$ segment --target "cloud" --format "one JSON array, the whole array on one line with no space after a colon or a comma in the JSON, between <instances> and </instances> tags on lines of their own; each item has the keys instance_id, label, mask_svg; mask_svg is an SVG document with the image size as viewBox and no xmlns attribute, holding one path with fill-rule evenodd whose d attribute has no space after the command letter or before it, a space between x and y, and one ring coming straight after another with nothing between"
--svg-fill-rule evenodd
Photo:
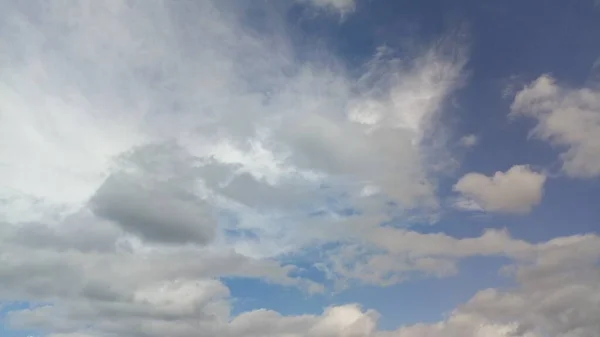
<instances>
[{"instance_id":1,"label":"cloud","mask_svg":"<svg viewBox=\"0 0 600 337\"><path fill-rule=\"evenodd\" d=\"M241 23L244 9L224 2L201 1L193 4L140 3L116 1L110 4L71 4L52 2L36 13L34 4L7 7L3 14L3 57L1 106L2 115L0 151L2 155L0 194L4 215L12 221L43 221L63 217L84 205L113 171L113 158L138 146L174 141L195 157L241 166L233 171L229 186L220 186L222 192L248 205L249 198L232 187L267 182L261 189L303 195L307 184L282 178L291 175L305 179L308 175L322 177L318 184L332 187L338 194L349 193L357 197L365 187L377 187L382 205L388 198L406 208L436 205L435 184L429 175L428 148L421 142L446 100L460 85L466 57L464 43L459 36L450 36L411 59L397 59L381 48L358 76L350 75L341 61L331 56L299 62L289 39L278 26L278 14L258 6L254 10L265 10L265 24L274 26L261 35ZM363 120L356 115L378 116L376 122ZM119 32L108 40L104 32ZM332 2L336 7L349 2ZM20 150L7 144L20 144ZM219 13L219 19L208 13Z\"/></svg>"},{"instance_id":2,"label":"cloud","mask_svg":"<svg viewBox=\"0 0 600 337\"><path fill-rule=\"evenodd\" d=\"M303 1L308 1L315 6L338 11L343 14L354 11L356 6L355 0L300 0Z\"/></svg>"},{"instance_id":3,"label":"cloud","mask_svg":"<svg viewBox=\"0 0 600 337\"><path fill-rule=\"evenodd\" d=\"M231 323L231 336L238 336L304 336L319 337L324 336L355 337L370 336L375 330L375 326L377 317L377 313L371 310L363 311L358 305L345 305L326 308L321 316L310 315L286 317L272 311L262 310L245 313L235 318Z\"/></svg>"},{"instance_id":4,"label":"cloud","mask_svg":"<svg viewBox=\"0 0 600 337\"><path fill-rule=\"evenodd\" d=\"M459 143L462 146L468 148L475 146L478 142L478 138L477 136L473 134L468 134L470 135L466 135L460 138Z\"/></svg>"},{"instance_id":5,"label":"cloud","mask_svg":"<svg viewBox=\"0 0 600 337\"><path fill-rule=\"evenodd\" d=\"M460 239L441 233L431 233L425 234L409 230L369 225L367 218L359 222L360 229L347 222L344 229L345 236L337 236L344 239L341 244L324 251L322 261L317 265L338 287L343 288L357 284L387 286L400 283L416 275L441 278L457 274L458 264L464 258L475 256L499 256L518 260L530 257L535 254L537 248L530 243L513 238L504 230L486 230L482 235Z\"/></svg>"},{"instance_id":6,"label":"cloud","mask_svg":"<svg viewBox=\"0 0 600 337\"><path fill-rule=\"evenodd\" d=\"M252 278L313 293L324 291L324 285L303 277L298 266L282 262L315 247L324 249L321 267L334 282L385 285L401 282L416 273L433 278L455 274L462 259L473 256L503 256L511 259L518 282L526 286L502 292L525 297L536 284L552 296L560 285L582 289L596 279L579 272L595 263L596 236L570 237L537 245L513 238L507 232L490 230L476 237L457 238L441 233L426 234L381 225L398 212L437 208L434 152L427 144L448 99L460 87L467 58L464 40L456 33L440 39L412 57L397 58L392 50L380 47L361 69L349 71L342 60L330 55L301 60L281 24L279 11L254 3L253 11L264 11L263 30L254 30L242 4L223 1L168 2L130 1L86 2L43 1L5 4L0 15L1 48L0 87L0 212L4 217L0 226L0 301L27 301L32 307L7 314L9 327L40 330L50 336L258 336L369 337L389 334L376 329L377 312L352 304L327 307L320 314L286 315L263 309L232 315L234 301L222 278ZM538 306L521 308L532 313L509 323L496 306L475 317L465 304L448 321L390 332L404 337L427 330L442 335L504 335L536 325L549 331L568 331L567 325L551 325L553 305L546 310L540 297L529 299ZM351 9L348 0L315 3L342 11ZM498 193L513 190L485 176L485 183ZM562 266L572 265L578 277L565 280ZM512 169L501 175L501 182L514 180ZM515 169L517 176L538 176L526 169ZM580 266L572 252L586 252ZM557 287L543 282L541 275L549 275ZM595 328L587 320L581 320L583 330ZM568 301L591 309L589 302Z\"/></svg>"},{"instance_id":7,"label":"cloud","mask_svg":"<svg viewBox=\"0 0 600 337\"><path fill-rule=\"evenodd\" d=\"M25 225L3 224L4 230L0 232L8 232L10 237L11 242L27 247L38 248L44 248L52 250L76 250L86 252L108 252L113 251L121 244L126 244L121 239L123 235L123 231L119 228L111 223L98 218L88 209L84 209L77 213L69 216L58 226L50 225L42 223L29 223Z\"/></svg>"},{"instance_id":8,"label":"cloud","mask_svg":"<svg viewBox=\"0 0 600 337\"><path fill-rule=\"evenodd\" d=\"M536 205L540 203L543 193L543 188L546 178L544 174L532 171L528 166L518 165L511 167L507 172L496 172L491 178L479 173L469 173L464 176L454 185L453 190L461 194L460 199L454 204L458 208L468 210L483 210L493 212L518 213L527 213Z\"/></svg>"},{"instance_id":9,"label":"cloud","mask_svg":"<svg viewBox=\"0 0 600 337\"><path fill-rule=\"evenodd\" d=\"M181 289L182 285L168 285L166 289L161 289L161 295L179 296L178 292L185 291L191 295L182 301L171 300L167 303L153 296L149 298L140 293L140 300L150 301L156 305L139 307L137 318L132 319L131 314L120 316L121 311L127 307L112 307L106 306L102 312L94 312L100 316L92 321L92 328L88 330L89 336L96 336L98 326L103 326L115 333L137 336L160 336L167 333L172 336L197 336L199 332L201 336L292 336L329 337L370 337L375 330L377 313L371 310L362 310L358 305L345 305L326 308L321 315L285 316L273 311L263 309L244 313L228 321L227 304L221 302L224 292L221 285L208 283L204 284L185 285L185 289ZM25 310L11 315L10 320L16 325L26 324L44 328L62 323L63 331L56 336L78 336L79 332L71 332L72 327L85 322L78 322L71 317L56 317L57 309L50 307L41 307L31 310ZM194 319L182 317L186 311L194 314L194 310L199 310L198 314L205 315ZM81 312L79 318L87 317L91 312ZM176 311L177 315L168 320L168 314ZM156 318L161 315L165 315L165 319L161 321ZM108 321L109 316L114 322ZM193 304L188 309L187 304ZM115 310L111 314L108 310Z\"/></svg>"},{"instance_id":10,"label":"cloud","mask_svg":"<svg viewBox=\"0 0 600 337\"><path fill-rule=\"evenodd\" d=\"M517 93L511 107L511 116L520 116L533 118L537 123L531 133L534 137L546 141L562 150L560 157L563 163L562 169L568 176L582 178L590 178L600 175L600 141L597 136L600 131L600 93L592 88L567 88L559 86L554 79L548 75L543 75Z\"/></svg>"},{"instance_id":11,"label":"cloud","mask_svg":"<svg viewBox=\"0 0 600 337\"><path fill-rule=\"evenodd\" d=\"M383 336L396 336L401 337L424 336L515 336L538 337L547 335L564 337L579 336L596 336L600 328L596 318L600 312L599 287L600 275L597 265L600 253L597 236L587 235L556 239L537 245L535 258L519 260L513 269L516 275L517 286L509 290L489 289L480 291L466 303L458 307L445 320L432 324L420 324L404 327Z\"/></svg>"},{"instance_id":12,"label":"cloud","mask_svg":"<svg viewBox=\"0 0 600 337\"><path fill-rule=\"evenodd\" d=\"M58 304L75 300L86 300L91 287L125 299L138 289L151 284L176 280L200 280L221 277L246 277L262 279L272 283L301 288L309 292L319 291L319 286L312 281L290 276L297 268L291 265L283 265L272 259L252 259L231 250L218 250L195 246L180 247L142 246L138 242L127 237L120 236L114 239L111 246L104 244L102 249L93 249L94 244L79 249L77 240L83 239L88 242L103 242L104 238L95 236L94 232L84 232L69 241L68 237L61 238L62 242L51 244L37 245L38 235L27 235L31 230L23 231L21 226L16 228L8 227L3 229L0 239L3 247L0 251L5 262L0 269L3 285L0 295L4 300L21 300L37 302L54 302Z\"/></svg>"},{"instance_id":13,"label":"cloud","mask_svg":"<svg viewBox=\"0 0 600 337\"><path fill-rule=\"evenodd\" d=\"M129 181L127 177L111 176L99 189L91 200L92 209L96 215L113 221L126 231L130 232L150 241L175 244L180 243L187 243L208 244L215 236L217 223L209 208L203 201L184 196L177 196L155 187L149 189L139 185L134 181Z\"/></svg>"},{"instance_id":14,"label":"cloud","mask_svg":"<svg viewBox=\"0 0 600 337\"><path fill-rule=\"evenodd\" d=\"M230 258L218 258L194 247L188 252L149 251L144 257L120 253L103 254L66 251L59 254L45 249L29 249L27 257L18 247L5 241L2 245L2 256L15 256L0 267L0 274L3 280L2 296L22 299L32 297L50 304L40 304L27 309L12 310L7 317L9 327L41 330L56 334L100 336L111 333L139 336L160 336L168 332L174 336L196 336L200 330L204 336L352 336L375 337L448 336L504 336L515 335L537 337L547 334L563 337L580 336L594 336L597 331L599 271L596 264L600 261L600 238L594 235L582 235L559 238L535 244L512 239L506 233L490 231L480 237L459 239L439 234L422 234L389 228L369 239L396 254L405 250L408 254L453 257L486 254L507 254L512 262L504 272L515 277L516 287L483 290L451 312L447 318L440 322L405 326L393 331L376 331L378 313L353 304L327 307L322 314L283 315L274 311L261 309L232 315L230 293L222 283L210 276L217 270L243 274L259 270L245 259L233 266ZM277 269L270 269L264 276L273 275ZM271 280L286 280L276 277Z\"/></svg>"}]
</instances>

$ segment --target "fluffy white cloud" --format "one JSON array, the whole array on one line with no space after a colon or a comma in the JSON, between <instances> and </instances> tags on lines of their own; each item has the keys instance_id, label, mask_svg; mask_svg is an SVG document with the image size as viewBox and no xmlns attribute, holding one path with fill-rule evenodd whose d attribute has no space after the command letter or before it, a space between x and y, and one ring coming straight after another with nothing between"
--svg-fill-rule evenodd
<instances>
[{"instance_id":1,"label":"fluffy white cloud","mask_svg":"<svg viewBox=\"0 0 600 337\"><path fill-rule=\"evenodd\" d=\"M466 56L459 36L450 36L412 59L398 60L386 48L379 49L360 77L350 76L335 58L300 63L271 9L265 11L265 25L274 25L262 36L240 23L245 9L239 4L209 0L183 4L156 2L67 3L61 1L4 6L0 28L6 38L2 40L2 62L10 66L0 69L0 114L0 214L7 223L29 222L52 226L52 230L37 233L39 243L47 236L58 242L73 235L64 226L77 210L90 208L99 219L84 220L110 229L92 228L105 239L127 237L141 245L176 244L210 245L209 249L232 249L252 259L294 252L316 241L336 240L337 211L352 207L370 214L386 208L391 200L404 209L437 207L434 179L430 178L431 150L421 142L449 96L459 87ZM28 236L39 230L26 226L21 232ZM310 214L325 214L317 220Z\"/></svg>"},{"instance_id":2,"label":"fluffy white cloud","mask_svg":"<svg viewBox=\"0 0 600 337\"><path fill-rule=\"evenodd\" d=\"M566 88L559 86L553 78L547 75L543 75L517 93L511 108L513 116L523 116L535 119L537 123L531 134L564 150L561 154L564 172L569 176L583 178L588 178L600 175L600 123L600 91L592 88Z\"/></svg>"},{"instance_id":3,"label":"fluffy white cloud","mask_svg":"<svg viewBox=\"0 0 600 337\"><path fill-rule=\"evenodd\" d=\"M455 204L456 207L467 210L482 210L494 212L519 213L526 213L531 211L532 207L540 203L543 193L543 188L546 178L544 174L533 171L527 166L519 165L511 167L507 172L496 172L493 176L489 177L479 173L469 173L463 176L453 187L454 191L459 192L462 196Z\"/></svg>"}]
</instances>

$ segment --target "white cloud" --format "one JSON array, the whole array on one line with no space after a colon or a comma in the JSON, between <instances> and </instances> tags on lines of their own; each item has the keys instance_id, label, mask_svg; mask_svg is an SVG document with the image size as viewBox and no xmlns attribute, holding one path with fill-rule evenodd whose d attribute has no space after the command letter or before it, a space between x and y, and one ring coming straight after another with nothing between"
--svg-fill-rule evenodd
<instances>
[{"instance_id":1,"label":"white cloud","mask_svg":"<svg viewBox=\"0 0 600 337\"><path fill-rule=\"evenodd\" d=\"M459 143L462 146L468 148L475 146L478 142L478 138L477 136L473 134L468 134L470 135L466 135L460 138Z\"/></svg>"},{"instance_id":2,"label":"white cloud","mask_svg":"<svg viewBox=\"0 0 600 337\"><path fill-rule=\"evenodd\" d=\"M588 178L600 175L600 123L600 91L592 88L567 88L559 86L553 78L547 75L543 75L517 93L511 108L511 115L529 117L535 119L537 123L531 134L536 137L564 150L560 156L563 163L562 168L566 174L573 177Z\"/></svg>"},{"instance_id":3,"label":"white cloud","mask_svg":"<svg viewBox=\"0 0 600 337\"><path fill-rule=\"evenodd\" d=\"M298 267L277 262L281 254L299 252L310 244L357 238L357 231L345 232L335 211L353 206L369 214L376 213L392 200L406 209L436 205L435 186L428 172L427 149L421 142L449 96L459 87L466 58L462 41L452 36L411 59L399 60L380 50L359 77L352 76L334 56L300 63L271 9L265 11L264 24L274 26L263 35L240 23L244 8L221 1L199 1L191 3L107 1L5 3L0 18L1 43L0 98L0 214L1 299L51 304L11 314L14 326L34 326L56 335L197 335L199 330L210 336L237 329L229 312L229 299L220 277L251 277L312 292L324 291L321 284L295 276ZM374 328L371 312L352 306L327 309L322 316L281 317L281 325L268 326L265 333L319 336L367 336ZM353 2L318 2L346 12ZM380 118L366 123L353 117L354 110ZM436 268L423 259L421 268ZM326 215L312 218L312 212L321 212ZM336 198L341 205L328 206ZM253 333L244 328L241 335Z\"/></svg>"},{"instance_id":4,"label":"white cloud","mask_svg":"<svg viewBox=\"0 0 600 337\"><path fill-rule=\"evenodd\" d=\"M172 336L196 336L200 330L204 336L311 336L318 337L341 336L346 337L479 336L524 336L593 337L598 330L599 285L600 238L594 235L570 236L535 244L512 239L505 232L489 231L479 237L459 239L440 234L423 234L390 228L381 228L367 240L391 254L389 259L369 261L369 266L383 274L391 270L386 266L399 267L398 260L403 256L423 270L437 270L436 260L453 262L458 257L485 255L505 255L513 261L506 270L517 279L514 288L482 290L466 303L457 307L444 321L400 327L397 331L376 331L378 313L351 304L326 308L323 313L285 316L271 310L255 310L235 315L231 315L231 299L227 288L212 276L229 274L262 277L284 284L295 281L285 275L290 271L277 265L231 256L215 256L205 249L171 250L155 250L134 254L125 251L99 252L86 252L75 250L54 251L44 247L25 247L14 244L8 232L4 234L0 252L5 262L0 267L3 286L0 294L4 299L35 300L50 303L27 309L11 311L8 315L8 327L35 329L66 336L71 335L101 336L112 333L133 336L161 336L168 332ZM368 277L370 272L366 269L357 276Z\"/></svg>"},{"instance_id":5,"label":"white cloud","mask_svg":"<svg viewBox=\"0 0 600 337\"><path fill-rule=\"evenodd\" d=\"M238 22L243 9L216 0L182 4L160 2L65 3L44 1L44 10L36 13L36 4L6 5L2 15L3 49L0 85L4 88L0 102L0 212L7 223L38 222L53 229L44 235L60 242L59 236L70 237L63 220L83 208L104 219L85 219L94 225L111 227L101 238L126 237L140 245L193 243L217 250L233 249L250 258L270 258L299 251L315 241L336 240L336 211L352 207L371 214L386 208L390 200L405 209L436 208L435 181L430 175L429 149L421 142L443 108L445 100L459 87L466 58L461 39L452 35L411 59L396 60L386 49L380 49L358 78L351 76L335 58L299 63L287 38L277 26L263 37ZM380 116L367 123L352 116L358 108L362 114ZM115 184L117 177L126 177L131 184ZM276 25L278 21L267 12L266 23ZM309 217L318 211L326 215L323 220ZM250 236L227 236L232 232L247 232Z\"/></svg>"},{"instance_id":6,"label":"white cloud","mask_svg":"<svg viewBox=\"0 0 600 337\"><path fill-rule=\"evenodd\" d=\"M434 185L429 176L426 149L420 141L446 99L460 84L461 73L466 59L460 39L450 37L413 59L399 61L380 51L358 79L348 75L341 63L334 59L298 63L282 28L260 37L238 22L241 9L222 2L202 1L190 4L110 2L68 4L56 1L45 4L37 20L30 20L37 5L7 6L2 15L3 49L2 61L7 65L0 73L2 123L0 133L2 214L11 221L59 218L85 204L114 169L112 158L137 146L174 140L193 156L203 158L211 156L218 161L242 166L231 174L251 173L259 183L269 182L272 191L285 190L295 193L288 185L277 186L277 178L294 173L303 179L310 175L322 178L338 192L358 195L365 186L376 187L383 199L391 199L408 208L435 204ZM380 121L364 124L351 118L357 108L363 114L380 116ZM223 190L235 199L234 185L242 186L241 177ZM266 15L265 22L276 25L278 21ZM349 2L331 2L340 8Z\"/></svg>"},{"instance_id":7,"label":"white cloud","mask_svg":"<svg viewBox=\"0 0 600 337\"><path fill-rule=\"evenodd\" d=\"M489 177L479 173L469 173L462 177L453 187L454 191L458 192L462 195L455 204L456 207L467 210L483 210L493 212L518 213L527 213L536 205L540 203L543 193L543 188L546 178L544 174L533 171L527 166L518 165L511 167L507 172L496 172L493 176Z\"/></svg>"}]
</instances>

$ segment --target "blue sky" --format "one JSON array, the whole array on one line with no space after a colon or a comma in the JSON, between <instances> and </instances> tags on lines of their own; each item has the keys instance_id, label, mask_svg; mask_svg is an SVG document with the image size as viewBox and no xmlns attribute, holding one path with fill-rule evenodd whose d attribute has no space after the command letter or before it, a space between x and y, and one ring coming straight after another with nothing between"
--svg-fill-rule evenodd
<instances>
[{"instance_id":1,"label":"blue sky","mask_svg":"<svg viewBox=\"0 0 600 337\"><path fill-rule=\"evenodd\" d=\"M0 336L96 337L107 336L438 337L592 337L600 335L600 207L600 4L592 0L554 1L399 0L171 1L50 1L0 2L0 134Z\"/></svg>"}]
</instances>

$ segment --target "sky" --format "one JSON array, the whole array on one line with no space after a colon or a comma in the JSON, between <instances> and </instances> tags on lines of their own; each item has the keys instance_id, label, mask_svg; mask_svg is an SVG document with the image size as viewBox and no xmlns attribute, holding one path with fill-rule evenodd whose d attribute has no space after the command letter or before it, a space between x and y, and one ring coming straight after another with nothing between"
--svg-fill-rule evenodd
<instances>
[{"instance_id":1,"label":"sky","mask_svg":"<svg viewBox=\"0 0 600 337\"><path fill-rule=\"evenodd\" d=\"M600 3L593 0L411 0L244 0L140 1L0 0L0 337L552 337L600 337L600 28Z\"/></svg>"}]
</instances>

